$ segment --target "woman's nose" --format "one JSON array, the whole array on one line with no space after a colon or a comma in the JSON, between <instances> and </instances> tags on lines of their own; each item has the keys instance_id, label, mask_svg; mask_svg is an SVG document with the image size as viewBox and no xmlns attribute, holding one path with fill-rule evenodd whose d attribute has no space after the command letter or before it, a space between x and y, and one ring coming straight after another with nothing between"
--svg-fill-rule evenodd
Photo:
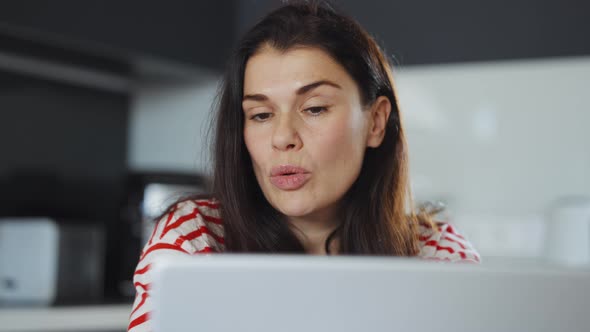
<instances>
[{"instance_id":1,"label":"woman's nose","mask_svg":"<svg viewBox=\"0 0 590 332\"><path fill-rule=\"evenodd\" d=\"M302 144L297 128L296 119L294 119L288 114L280 115L275 123L272 140L273 148L283 151L294 149L296 150L300 148Z\"/></svg>"}]
</instances>

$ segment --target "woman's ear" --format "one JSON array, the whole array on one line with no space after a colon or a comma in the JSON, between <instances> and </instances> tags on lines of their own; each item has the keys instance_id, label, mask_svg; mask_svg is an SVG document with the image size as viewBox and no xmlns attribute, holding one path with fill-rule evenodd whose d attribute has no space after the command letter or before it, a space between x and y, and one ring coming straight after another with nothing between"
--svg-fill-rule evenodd
<instances>
[{"instance_id":1,"label":"woman's ear","mask_svg":"<svg viewBox=\"0 0 590 332\"><path fill-rule=\"evenodd\" d=\"M391 111L391 104L389 98L383 96L379 96L375 101L369 110L370 114L369 125L367 136L367 146L375 148L379 146L382 142L384 138L386 129L387 122L389 118Z\"/></svg>"}]
</instances>

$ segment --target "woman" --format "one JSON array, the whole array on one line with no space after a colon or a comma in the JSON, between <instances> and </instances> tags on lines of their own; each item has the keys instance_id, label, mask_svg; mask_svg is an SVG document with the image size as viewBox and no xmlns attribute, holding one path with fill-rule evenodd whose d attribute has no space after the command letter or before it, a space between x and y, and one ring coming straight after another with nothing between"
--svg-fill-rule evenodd
<instances>
[{"instance_id":1,"label":"woman","mask_svg":"<svg viewBox=\"0 0 590 332\"><path fill-rule=\"evenodd\" d=\"M407 213L411 204L408 187L407 150L390 69L384 55L373 39L355 22L322 5L304 3L287 5L269 14L244 36L228 67L220 90L216 121L213 199L195 198L181 201L170 208L160 220L144 249L134 277L137 295L128 330L141 331L148 329L149 309L150 262L156 257L170 253L239 252L331 254L351 254L413 256L441 260L479 262L479 255L450 225L429 223L427 213Z\"/></svg>"}]
</instances>

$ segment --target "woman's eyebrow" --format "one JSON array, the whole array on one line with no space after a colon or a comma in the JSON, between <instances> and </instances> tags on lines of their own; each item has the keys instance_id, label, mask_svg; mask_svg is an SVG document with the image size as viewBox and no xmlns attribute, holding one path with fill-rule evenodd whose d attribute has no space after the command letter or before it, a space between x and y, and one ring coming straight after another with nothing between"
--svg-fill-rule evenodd
<instances>
[{"instance_id":1,"label":"woman's eyebrow","mask_svg":"<svg viewBox=\"0 0 590 332\"><path fill-rule=\"evenodd\" d=\"M341 89L341 86L335 83L328 80L321 80L304 86L298 89L296 92L297 95L301 95L306 93L322 85L328 85L336 88Z\"/></svg>"},{"instance_id":2,"label":"woman's eyebrow","mask_svg":"<svg viewBox=\"0 0 590 332\"><path fill-rule=\"evenodd\" d=\"M253 94L251 95L246 95L243 97L243 101L249 100L258 101L267 101L268 99L269 98L265 95L261 94Z\"/></svg>"},{"instance_id":3,"label":"woman's eyebrow","mask_svg":"<svg viewBox=\"0 0 590 332\"><path fill-rule=\"evenodd\" d=\"M297 95L302 95L320 86L325 85L331 86L340 89L342 89L340 85L328 80L322 80L311 83L299 88L296 92ZM263 94L251 94L243 96L243 101L247 100L260 101L267 101L268 97Z\"/></svg>"}]
</instances>

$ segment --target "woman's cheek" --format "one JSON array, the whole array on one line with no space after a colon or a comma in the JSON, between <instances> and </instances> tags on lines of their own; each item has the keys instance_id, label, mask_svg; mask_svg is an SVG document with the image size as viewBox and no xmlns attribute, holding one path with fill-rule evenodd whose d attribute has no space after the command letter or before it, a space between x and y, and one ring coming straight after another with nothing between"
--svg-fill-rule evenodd
<instances>
[{"instance_id":1,"label":"woman's cheek","mask_svg":"<svg viewBox=\"0 0 590 332\"><path fill-rule=\"evenodd\" d=\"M358 134L356 128L351 125L349 120L345 118L337 121L333 121L324 127L324 129L320 138L322 142L319 144L327 154L347 154L358 139Z\"/></svg>"},{"instance_id":2,"label":"woman's cheek","mask_svg":"<svg viewBox=\"0 0 590 332\"><path fill-rule=\"evenodd\" d=\"M248 128L246 127L244 131L244 140L249 154L253 164L254 169L257 174L262 171L263 165L266 145L260 143L265 141L264 132L255 128Z\"/></svg>"}]
</instances>

